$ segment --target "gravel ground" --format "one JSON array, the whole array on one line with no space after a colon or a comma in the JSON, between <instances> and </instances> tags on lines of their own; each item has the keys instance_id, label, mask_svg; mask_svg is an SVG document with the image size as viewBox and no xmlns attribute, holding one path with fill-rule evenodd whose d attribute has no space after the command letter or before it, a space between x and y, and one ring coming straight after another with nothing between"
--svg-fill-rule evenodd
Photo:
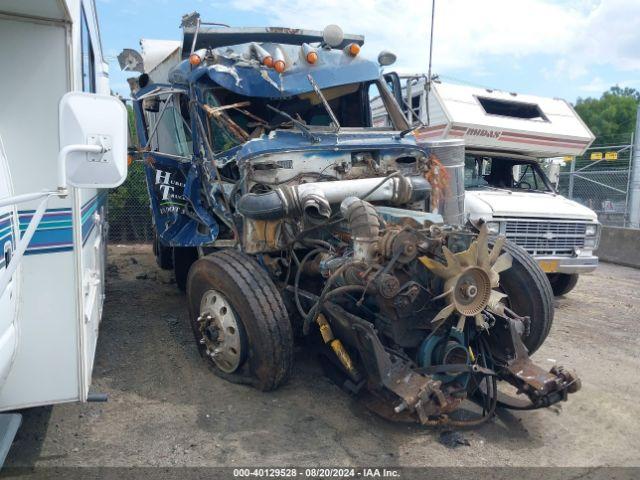
<instances>
[{"instance_id":1,"label":"gravel ground","mask_svg":"<svg viewBox=\"0 0 640 480\"><path fill-rule=\"evenodd\" d=\"M384 421L366 410L324 377L318 364L297 351L292 380L278 391L266 394L221 380L212 375L197 353L187 318L185 297L176 289L169 273L158 269L148 246L114 246L110 250L108 291L93 377L93 391L109 394L108 403L70 404L25 411L23 425L6 462L8 466L165 466L304 465L501 466L640 466L639 396L640 330L638 326L640 271L604 263L594 274L583 276L573 293L556 300L556 320L545 345L533 356L538 363L549 368L554 361L576 368L582 379L583 389L568 402L549 409L532 412L500 411L495 421L475 430L461 432L470 444L452 450L439 441L441 430Z\"/></svg>"}]
</instances>

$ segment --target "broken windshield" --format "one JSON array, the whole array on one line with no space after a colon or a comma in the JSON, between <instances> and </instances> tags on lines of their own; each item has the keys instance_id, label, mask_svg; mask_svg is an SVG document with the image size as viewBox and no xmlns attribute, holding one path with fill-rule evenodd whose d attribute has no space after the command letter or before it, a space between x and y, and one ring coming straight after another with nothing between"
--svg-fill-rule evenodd
<instances>
[{"instance_id":1,"label":"broken windshield","mask_svg":"<svg viewBox=\"0 0 640 480\"><path fill-rule=\"evenodd\" d=\"M298 122L312 130L320 131L334 128L331 117L319 96L313 91L283 99L275 99L242 96L221 87L213 87L205 91L205 103L204 108L209 118L209 134L214 152L220 152L277 129L300 128L294 124ZM373 127L370 106L370 90L381 88L378 81L348 84L321 90L341 127L362 128ZM390 108L399 108L393 103Z\"/></svg>"}]
</instances>

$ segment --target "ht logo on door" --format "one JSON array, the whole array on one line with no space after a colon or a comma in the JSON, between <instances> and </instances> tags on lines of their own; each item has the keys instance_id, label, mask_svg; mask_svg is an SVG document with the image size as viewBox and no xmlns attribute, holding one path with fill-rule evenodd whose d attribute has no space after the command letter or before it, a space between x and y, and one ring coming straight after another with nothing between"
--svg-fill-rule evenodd
<instances>
[{"instance_id":1,"label":"ht logo on door","mask_svg":"<svg viewBox=\"0 0 640 480\"><path fill-rule=\"evenodd\" d=\"M186 204L186 200L183 195L185 183L180 179L181 175L177 172L166 171L157 169L155 173L155 186L156 194L160 207L160 214L178 213L182 213Z\"/></svg>"}]
</instances>

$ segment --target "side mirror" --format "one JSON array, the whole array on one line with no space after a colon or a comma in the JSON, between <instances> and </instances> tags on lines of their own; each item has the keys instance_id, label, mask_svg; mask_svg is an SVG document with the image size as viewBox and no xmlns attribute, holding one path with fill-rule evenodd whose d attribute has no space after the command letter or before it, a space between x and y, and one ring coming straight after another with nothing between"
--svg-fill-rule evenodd
<instances>
[{"instance_id":1,"label":"side mirror","mask_svg":"<svg viewBox=\"0 0 640 480\"><path fill-rule=\"evenodd\" d=\"M389 89L392 93L398 104L401 108L403 107L402 88L399 76L396 72L392 72L382 75Z\"/></svg>"},{"instance_id":2,"label":"side mirror","mask_svg":"<svg viewBox=\"0 0 640 480\"><path fill-rule=\"evenodd\" d=\"M60 192L66 191L67 183L77 188L115 188L123 183L127 175L127 149L128 127L127 111L121 100L111 96L77 92L70 92L63 96L59 105L59 132L61 149L58 156L58 188Z\"/></svg>"}]
</instances>

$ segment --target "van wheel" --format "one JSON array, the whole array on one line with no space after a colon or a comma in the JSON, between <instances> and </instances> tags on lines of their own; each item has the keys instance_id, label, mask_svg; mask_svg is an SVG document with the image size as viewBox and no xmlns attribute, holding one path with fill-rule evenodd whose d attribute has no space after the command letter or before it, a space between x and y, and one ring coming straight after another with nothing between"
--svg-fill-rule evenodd
<instances>
[{"instance_id":1,"label":"van wheel","mask_svg":"<svg viewBox=\"0 0 640 480\"><path fill-rule=\"evenodd\" d=\"M173 266L176 284L180 291L185 292L186 290L188 274L191 266L198 258L198 253L196 248L190 247L174 247L172 252L173 260Z\"/></svg>"},{"instance_id":2,"label":"van wheel","mask_svg":"<svg viewBox=\"0 0 640 480\"><path fill-rule=\"evenodd\" d=\"M566 294L573 290L577 284L579 275L577 274L568 274L556 273L554 274L547 274L548 278L555 296L561 296Z\"/></svg>"},{"instance_id":3,"label":"van wheel","mask_svg":"<svg viewBox=\"0 0 640 480\"><path fill-rule=\"evenodd\" d=\"M293 356L293 337L291 325L280 293L269 276L252 257L234 250L228 249L201 258L194 263L188 276L187 293L191 325L200 352L216 375L235 383L249 384L263 391L273 390L285 382L290 374Z\"/></svg>"},{"instance_id":4,"label":"van wheel","mask_svg":"<svg viewBox=\"0 0 640 480\"><path fill-rule=\"evenodd\" d=\"M154 231L153 248L153 252L155 256L156 262L159 267L164 270L169 270L173 268L173 255L172 248L163 245L160 240L157 234Z\"/></svg>"},{"instance_id":5,"label":"van wheel","mask_svg":"<svg viewBox=\"0 0 640 480\"><path fill-rule=\"evenodd\" d=\"M542 344L546 338L553 322L554 311L552 290L546 275L532 256L521 247L511 242L506 241L502 250L511 254L513 259L512 267L500 274L500 287L508 297L507 303L511 309L519 315L530 317L530 333L522 339L530 354L534 353Z\"/></svg>"}]
</instances>

